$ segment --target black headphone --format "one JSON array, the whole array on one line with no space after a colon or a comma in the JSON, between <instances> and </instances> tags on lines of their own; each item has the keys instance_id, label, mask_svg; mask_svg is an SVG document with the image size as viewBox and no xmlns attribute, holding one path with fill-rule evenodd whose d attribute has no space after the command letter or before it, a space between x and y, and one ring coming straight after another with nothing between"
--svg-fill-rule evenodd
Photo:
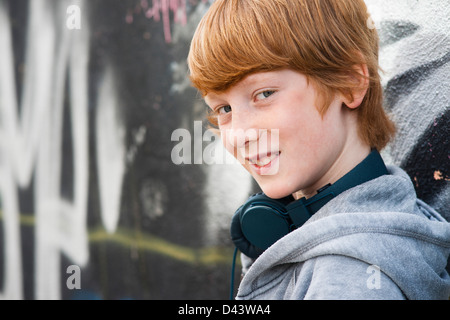
<instances>
[{"instance_id":1,"label":"black headphone","mask_svg":"<svg viewBox=\"0 0 450 320\"><path fill-rule=\"evenodd\" d=\"M231 237L237 249L249 257L255 259L261 255L265 250L277 241L292 231L300 227L314 214L332 199L341 193L349 189L376 178L389 174L381 156L377 150L373 150L368 157L338 181L332 185L330 184L320 189L316 195L309 199L303 198L295 201L292 196L276 200L268 197L262 193L255 194L248 199L246 203L237 210L232 220L231 227Z\"/></svg>"}]
</instances>

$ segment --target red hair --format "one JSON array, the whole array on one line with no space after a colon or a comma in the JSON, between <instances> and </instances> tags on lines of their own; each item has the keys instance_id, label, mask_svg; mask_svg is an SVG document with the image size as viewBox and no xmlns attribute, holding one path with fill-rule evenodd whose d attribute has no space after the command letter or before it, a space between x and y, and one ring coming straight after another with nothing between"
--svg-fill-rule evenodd
<instances>
[{"instance_id":1,"label":"red hair","mask_svg":"<svg viewBox=\"0 0 450 320\"><path fill-rule=\"evenodd\" d=\"M318 108L321 113L325 113L337 91L352 99L352 92L361 86L363 76L354 67L366 65L369 73L367 94L355 112L358 112L358 128L361 139L369 145L380 150L386 145L394 134L396 128L383 109L383 95L379 72L378 56L379 44L377 29L367 27L369 16L364 0L216 0L201 21L193 38L188 59L191 83L205 96L210 92L221 92L225 91L252 73L289 69L297 71L305 75L319 92ZM212 125L218 125L211 118Z\"/></svg>"}]
</instances>

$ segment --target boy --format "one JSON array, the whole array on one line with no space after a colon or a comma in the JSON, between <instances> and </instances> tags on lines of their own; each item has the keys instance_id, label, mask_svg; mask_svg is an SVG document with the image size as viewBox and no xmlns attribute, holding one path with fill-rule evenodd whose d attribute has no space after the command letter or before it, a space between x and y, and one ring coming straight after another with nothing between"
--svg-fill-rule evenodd
<instances>
[{"instance_id":1,"label":"boy","mask_svg":"<svg viewBox=\"0 0 450 320\"><path fill-rule=\"evenodd\" d=\"M378 153L389 141L396 130L382 108L382 90L378 73L378 38L376 30L366 25L369 18L364 0L217 0L201 21L193 39L188 60L192 83L202 94L211 111L209 119L218 128L226 149L235 156L256 180L264 193L251 198L234 216L231 236L241 251L245 274L239 288L237 299L448 299L450 295L450 279L445 269L450 249L450 225L433 209L417 198L409 177L399 167L385 167Z\"/></svg>"}]
</instances>

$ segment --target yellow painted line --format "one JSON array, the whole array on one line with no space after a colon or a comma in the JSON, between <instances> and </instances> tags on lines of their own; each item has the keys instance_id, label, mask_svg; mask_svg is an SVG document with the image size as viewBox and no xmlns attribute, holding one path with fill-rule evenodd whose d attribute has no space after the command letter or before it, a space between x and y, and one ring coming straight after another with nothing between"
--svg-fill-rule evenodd
<instances>
[{"instance_id":1,"label":"yellow painted line","mask_svg":"<svg viewBox=\"0 0 450 320\"><path fill-rule=\"evenodd\" d=\"M20 222L22 225L29 226L34 226L35 224L35 217L31 215L20 215Z\"/></svg>"},{"instance_id":2,"label":"yellow painted line","mask_svg":"<svg viewBox=\"0 0 450 320\"><path fill-rule=\"evenodd\" d=\"M35 222L35 220L34 216L27 214L22 214L19 216L19 220L21 225L30 226L34 226ZM0 220L3 220L3 212L0 208Z\"/></svg>"},{"instance_id":3,"label":"yellow painted line","mask_svg":"<svg viewBox=\"0 0 450 320\"><path fill-rule=\"evenodd\" d=\"M170 257L176 260L191 264L211 265L216 264L231 264L233 251L232 248L221 248L215 247L194 249L189 247L183 246L169 242L161 238L147 234L132 233L128 230L121 228L112 234L107 233L103 228L97 228L99 229L89 232L89 242L111 242L119 244L126 247L135 247L136 249L159 254Z\"/></svg>"},{"instance_id":4,"label":"yellow painted line","mask_svg":"<svg viewBox=\"0 0 450 320\"><path fill-rule=\"evenodd\" d=\"M172 243L159 237L144 233L133 232L128 229L122 228L117 229L115 233L109 233L102 227L90 230L88 235L90 243L97 243L108 242L117 244L124 247L133 247L139 250L159 254L176 260L184 263L202 265L206 266L211 265L223 264L230 265L232 262L233 248L210 247L197 249ZM35 225L35 216L28 214L21 214L19 220L22 225L31 227ZM3 220L3 213L0 209L0 220ZM237 259L237 264L240 265L239 259Z\"/></svg>"}]
</instances>

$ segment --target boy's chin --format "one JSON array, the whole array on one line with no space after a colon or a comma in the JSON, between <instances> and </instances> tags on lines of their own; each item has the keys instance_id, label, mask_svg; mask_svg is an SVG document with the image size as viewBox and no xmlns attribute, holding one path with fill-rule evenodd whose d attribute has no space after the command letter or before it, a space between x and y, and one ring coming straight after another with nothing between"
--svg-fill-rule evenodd
<instances>
[{"instance_id":1,"label":"boy's chin","mask_svg":"<svg viewBox=\"0 0 450 320\"><path fill-rule=\"evenodd\" d=\"M276 188L259 185L264 194L268 197L272 199L280 199L284 198L288 196L291 196L293 192L290 191L285 188Z\"/></svg>"}]
</instances>

